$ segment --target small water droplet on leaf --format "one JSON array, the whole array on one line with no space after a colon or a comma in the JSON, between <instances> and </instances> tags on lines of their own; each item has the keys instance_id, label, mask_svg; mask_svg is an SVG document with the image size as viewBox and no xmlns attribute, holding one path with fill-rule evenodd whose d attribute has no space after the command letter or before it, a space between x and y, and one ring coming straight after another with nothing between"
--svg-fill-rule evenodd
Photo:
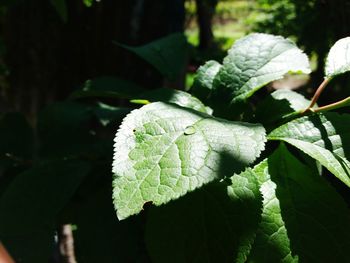
<instances>
[{"instance_id":1,"label":"small water droplet on leaf","mask_svg":"<svg viewBox=\"0 0 350 263\"><path fill-rule=\"evenodd\" d=\"M191 126L190 126L186 127L186 128L184 132L185 135L190 135L195 133L196 131L195 127Z\"/></svg>"}]
</instances>

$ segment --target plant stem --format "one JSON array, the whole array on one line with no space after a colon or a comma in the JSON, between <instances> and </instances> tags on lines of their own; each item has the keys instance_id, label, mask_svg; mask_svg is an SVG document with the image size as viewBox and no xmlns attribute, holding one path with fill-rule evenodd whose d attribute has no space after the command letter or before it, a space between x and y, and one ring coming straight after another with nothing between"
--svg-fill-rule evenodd
<instances>
[{"instance_id":1,"label":"plant stem","mask_svg":"<svg viewBox=\"0 0 350 263\"><path fill-rule=\"evenodd\" d=\"M350 106L350 97L348 97L344 99L334 103L324 106L318 108L313 110L313 112L320 112L332 110L348 106Z\"/></svg>"},{"instance_id":2,"label":"plant stem","mask_svg":"<svg viewBox=\"0 0 350 263\"><path fill-rule=\"evenodd\" d=\"M304 113L310 110L311 110L311 109L316 103L319 97L331 79L332 78L325 78L324 80L317 89L312 99L310 105L302 112Z\"/></svg>"}]
</instances>

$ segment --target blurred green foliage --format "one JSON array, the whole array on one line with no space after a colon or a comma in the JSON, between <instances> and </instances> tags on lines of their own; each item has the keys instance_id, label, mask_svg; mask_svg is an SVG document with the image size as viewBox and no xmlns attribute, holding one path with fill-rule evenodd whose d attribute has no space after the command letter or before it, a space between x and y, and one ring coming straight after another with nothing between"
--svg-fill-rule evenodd
<instances>
[{"instance_id":1,"label":"blurred green foliage","mask_svg":"<svg viewBox=\"0 0 350 263\"><path fill-rule=\"evenodd\" d=\"M336 37L332 33L332 26L328 23L326 5L320 1L314 0L257 0L258 5L261 15L257 19L252 30L282 35L286 37L294 37L298 43L303 46L306 52L310 54L314 51L322 56L328 51L331 44L335 42Z\"/></svg>"},{"instance_id":2,"label":"blurred green foliage","mask_svg":"<svg viewBox=\"0 0 350 263\"><path fill-rule=\"evenodd\" d=\"M212 59L221 61L225 55L226 51L230 48L235 41L248 33L256 21L253 19L246 19L248 18L252 18L256 15L257 7L255 0L221 0L218 1L212 23L213 32L214 34L215 48L208 50L201 51L194 49L191 55L192 61L197 65L203 64L206 61ZM186 24L185 33L190 44L195 47L199 47L199 30L196 19L196 4L194 0L185 0L186 18Z\"/></svg>"},{"instance_id":3,"label":"blurred green foliage","mask_svg":"<svg viewBox=\"0 0 350 263\"><path fill-rule=\"evenodd\" d=\"M350 34L350 25L349 21L350 11L350 2L346 0L333 1L323 0L325 1L315 0L257 0L257 15L248 17L253 26L251 31L256 31L281 35L285 37L292 38L312 59L314 73L311 76L311 80L309 84L309 89L311 93L314 88L323 78L323 70L326 56L329 49L335 41ZM339 76L332 85L333 87L328 96L321 99L321 104L326 104L343 97L348 94L345 88L350 84L350 80L349 76Z\"/></svg>"}]
</instances>

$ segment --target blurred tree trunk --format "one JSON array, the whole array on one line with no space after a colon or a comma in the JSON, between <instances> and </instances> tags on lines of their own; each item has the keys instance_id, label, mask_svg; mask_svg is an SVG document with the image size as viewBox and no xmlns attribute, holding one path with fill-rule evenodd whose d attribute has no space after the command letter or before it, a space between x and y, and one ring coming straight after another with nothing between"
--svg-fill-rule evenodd
<instances>
[{"instance_id":1,"label":"blurred tree trunk","mask_svg":"<svg viewBox=\"0 0 350 263\"><path fill-rule=\"evenodd\" d=\"M183 31L184 15L183 0L124 0L120 1L108 0L96 2L89 8L84 5L82 0L66 1L68 12L68 20L65 24L48 0L32 0L30 1L21 1L8 7L3 24L4 40L7 49L6 58L6 64L10 70L9 87L6 91L6 99L14 110L21 111L32 119L42 107L54 101L64 99L76 88L88 79L103 75L116 75L136 82L147 88L160 87L164 79L152 67L127 51L113 44L112 40L131 45L139 45L176 31Z\"/></svg>"},{"instance_id":2,"label":"blurred tree trunk","mask_svg":"<svg viewBox=\"0 0 350 263\"><path fill-rule=\"evenodd\" d=\"M199 27L199 48L202 49L209 49L213 47L214 43L214 37L212 29L212 21L217 3L217 0L196 0L197 12L197 19Z\"/></svg>"}]
</instances>

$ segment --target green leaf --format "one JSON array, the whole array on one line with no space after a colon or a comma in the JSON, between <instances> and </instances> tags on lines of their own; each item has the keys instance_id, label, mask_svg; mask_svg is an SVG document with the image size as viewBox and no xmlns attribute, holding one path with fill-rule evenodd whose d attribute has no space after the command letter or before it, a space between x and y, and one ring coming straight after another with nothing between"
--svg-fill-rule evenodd
<instances>
[{"instance_id":1,"label":"green leaf","mask_svg":"<svg viewBox=\"0 0 350 263\"><path fill-rule=\"evenodd\" d=\"M232 203L230 207L227 211L232 211L232 217L230 221L232 225L232 229L235 229L236 233L235 236L232 232L232 236L236 239L237 245L237 250L234 262L241 263L246 262L252 247L251 245L254 241L259 223L261 221L262 197L260 190L260 184L258 180L258 177L252 169L249 168L240 174L235 174L231 179L231 184L228 188L228 195Z\"/></svg>"},{"instance_id":2,"label":"green leaf","mask_svg":"<svg viewBox=\"0 0 350 263\"><path fill-rule=\"evenodd\" d=\"M51 3L64 23L66 23L68 19L67 5L66 4L65 0L50 0Z\"/></svg>"},{"instance_id":3,"label":"green leaf","mask_svg":"<svg viewBox=\"0 0 350 263\"><path fill-rule=\"evenodd\" d=\"M157 205L164 204L185 194L211 181L240 171L254 161L264 147L265 137L265 130L261 125L238 122L231 122L221 119L214 118L209 115L184 108L175 105L157 102L145 106L138 110L134 111L125 118L115 138L115 150L113 166L113 171L115 175L113 196L118 218L123 219L131 215L139 213L145 203L152 202Z\"/></svg>"},{"instance_id":4,"label":"green leaf","mask_svg":"<svg viewBox=\"0 0 350 263\"><path fill-rule=\"evenodd\" d=\"M54 232L53 230L49 232L44 230L39 230L32 234L17 236L0 236L2 243L6 245L6 248L15 262L48 262L49 258L51 257L54 250L55 241L54 238Z\"/></svg>"},{"instance_id":5,"label":"green leaf","mask_svg":"<svg viewBox=\"0 0 350 263\"><path fill-rule=\"evenodd\" d=\"M144 245L143 227L144 221L144 217L136 217L130 220L126 220L119 222L115 217L115 213L110 194L112 190L110 183L93 187L89 192L86 199L80 199L77 205L73 207L75 216L74 224L78 227L74 232L74 245L78 262L91 263L98 263L96 262L106 263L125 262L149 262L145 260Z\"/></svg>"},{"instance_id":6,"label":"green leaf","mask_svg":"<svg viewBox=\"0 0 350 263\"><path fill-rule=\"evenodd\" d=\"M83 0L84 5L88 7L91 7L94 1L95 0Z\"/></svg>"},{"instance_id":7,"label":"green leaf","mask_svg":"<svg viewBox=\"0 0 350 263\"><path fill-rule=\"evenodd\" d=\"M339 40L333 45L327 57L325 69L325 74L327 78L331 78L336 76L337 75L344 73L350 70L350 37L346 37Z\"/></svg>"},{"instance_id":8,"label":"green leaf","mask_svg":"<svg viewBox=\"0 0 350 263\"><path fill-rule=\"evenodd\" d=\"M223 66L220 69L214 80L214 95L220 99L227 97L230 102L233 103L246 100L259 89L270 82L281 78L289 72L302 73L309 74L310 70L309 62L307 56L292 42L279 36L258 33L254 33L237 41L229 51L223 62Z\"/></svg>"},{"instance_id":9,"label":"green leaf","mask_svg":"<svg viewBox=\"0 0 350 263\"><path fill-rule=\"evenodd\" d=\"M11 254L15 256L16 262L47 262L48 256L52 250L53 243L47 242L53 238L56 225L57 215L66 204L89 171L90 167L87 163L79 161L52 161L46 163L40 164L18 175L6 190L0 200L0 209L1 213L0 222L0 239L9 250ZM36 261L25 260L25 256L39 258L41 259ZM36 246L30 254L28 251L27 245Z\"/></svg>"},{"instance_id":10,"label":"green leaf","mask_svg":"<svg viewBox=\"0 0 350 263\"><path fill-rule=\"evenodd\" d=\"M276 184L271 180L268 168L268 161L265 160L252 169L259 181L260 185L260 191L263 197L263 203L262 218L257 231L255 240L254 240L250 254L247 262L257 262L261 263L266 262L266 263L275 262L297 262L297 257L293 257L291 253L290 242L287 233L285 223L281 215L280 203L276 196Z\"/></svg>"},{"instance_id":11,"label":"green leaf","mask_svg":"<svg viewBox=\"0 0 350 263\"><path fill-rule=\"evenodd\" d=\"M260 219L261 199L258 182L253 174L248 170L239 175L233 175L232 180L232 185L228 186L223 182L210 184L164 206L154 207L149 211L146 229L146 243L152 262L221 262L244 262L245 254L250 248L246 246L247 240L254 239L254 234Z\"/></svg>"},{"instance_id":12,"label":"green leaf","mask_svg":"<svg viewBox=\"0 0 350 263\"><path fill-rule=\"evenodd\" d=\"M69 101L67 102L61 102L53 104L44 109L39 115L38 122L38 132L40 139L40 146L39 150L40 154L43 158L60 157L65 157L82 153L87 154L92 154L91 145L96 142L96 137L92 132L92 120L93 114L90 106Z\"/></svg>"},{"instance_id":13,"label":"green leaf","mask_svg":"<svg viewBox=\"0 0 350 263\"><path fill-rule=\"evenodd\" d=\"M211 60L212 61L207 61L204 65L200 66L198 70L197 69L197 74L194 80L193 86L191 88L191 93L198 97L200 99L204 101L208 99L209 98L213 88L213 82L216 75L219 71L222 66L221 64L215 61Z\"/></svg>"},{"instance_id":14,"label":"green leaf","mask_svg":"<svg viewBox=\"0 0 350 263\"><path fill-rule=\"evenodd\" d=\"M294 91L286 89L281 89L275 91L268 96L257 106L256 113L256 119L260 122L264 124L271 124L282 120L287 118L292 115L292 114L305 109L310 105L310 101L300 94Z\"/></svg>"},{"instance_id":15,"label":"green leaf","mask_svg":"<svg viewBox=\"0 0 350 263\"><path fill-rule=\"evenodd\" d=\"M350 186L350 162L348 161L350 157L350 120L349 115L345 114L341 115L336 113L328 112L330 113L317 114L300 118L287 123L272 131L267 138L270 140L281 140L289 143L298 148L318 161L338 178L348 186Z\"/></svg>"},{"instance_id":16,"label":"green leaf","mask_svg":"<svg viewBox=\"0 0 350 263\"><path fill-rule=\"evenodd\" d=\"M9 113L0 117L0 160L9 157L14 159L14 160L30 158L33 154L34 139L34 135L32 129L29 124L24 117L24 116L18 113Z\"/></svg>"},{"instance_id":17,"label":"green leaf","mask_svg":"<svg viewBox=\"0 0 350 263\"><path fill-rule=\"evenodd\" d=\"M8 185L20 171L27 168L26 166L32 162L34 153L34 134L31 127L22 114L16 113L7 113L0 117L0 197Z\"/></svg>"},{"instance_id":18,"label":"green leaf","mask_svg":"<svg viewBox=\"0 0 350 263\"><path fill-rule=\"evenodd\" d=\"M71 94L71 98L97 97L118 98L122 98L131 99L137 96L141 93L145 92L145 90L134 83L126 80L113 77L101 77L90 80L87 80L84 85L82 89L76 91Z\"/></svg>"},{"instance_id":19,"label":"green leaf","mask_svg":"<svg viewBox=\"0 0 350 263\"><path fill-rule=\"evenodd\" d=\"M116 44L134 53L146 61L157 69L158 71L169 79L172 80L176 79L184 69L187 58L188 48L188 44L186 39L184 35L180 33L175 33L159 39L142 46L137 47L133 47L117 43Z\"/></svg>"},{"instance_id":20,"label":"green leaf","mask_svg":"<svg viewBox=\"0 0 350 263\"><path fill-rule=\"evenodd\" d=\"M164 88L160 88L162 89L157 89L146 92L140 95L138 98L142 100L146 100L145 99L149 102L159 102L157 101L173 103L178 105L184 107L196 110L197 111L206 113L210 114L211 110L206 107L200 100L186 92L179 90Z\"/></svg>"},{"instance_id":21,"label":"green leaf","mask_svg":"<svg viewBox=\"0 0 350 263\"><path fill-rule=\"evenodd\" d=\"M271 178L277 186L276 193L280 203L282 217L285 222L290 240L292 251L298 255L301 262L348 262L348 254L347 249L350 245L350 214L346 204L333 187L328 184L324 179L315 173L301 163L287 151L286 147L282 144L279 148L268 160L268 167Z\"/></svg>"},{"instance_id":22,"label":"green leaf","mask_svg":"<svg viewBox=\"0 0 350 263\"><path fill-rule=\"evenodd\" d=\"M112 106L99 102L96 106L92 108L93 111L96 116L102 125L105 126L109 125L111 123L117 123L117 122L122 120L132 109L131 108L117 107Z\"/></svg>"}]
</instances>

